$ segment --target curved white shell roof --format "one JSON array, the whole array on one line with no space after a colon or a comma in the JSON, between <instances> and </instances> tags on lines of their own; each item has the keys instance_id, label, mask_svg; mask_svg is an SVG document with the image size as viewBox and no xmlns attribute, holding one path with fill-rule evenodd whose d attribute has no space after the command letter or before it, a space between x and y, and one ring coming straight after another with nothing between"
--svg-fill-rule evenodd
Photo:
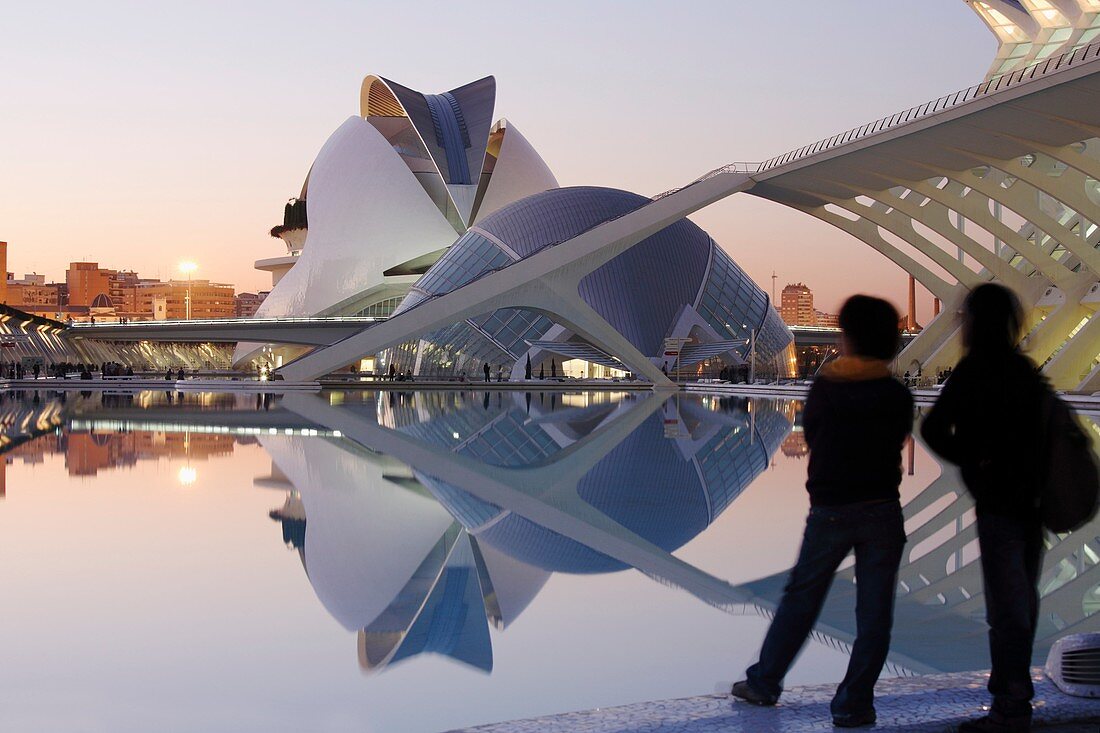
<instances>
[{"instance_id":1,"label":"curved white shell roof","mask_svg":"<svg viewBox=\"0 0 1100 733\"><path fill-rule=\"evenodd\" d=\"M475 214L475 222L508 204L534 194L558 187L558 182L550 169L528 141L513 124L507 121L497 159L483 198Z\"/></svg>"},{"instance_id":2,"label":"curved white shell roof","mask_svg":"<svg viewBox=\"0 0 1100 733\"><path fill-rule=\"evenodd\" d=\"M307 207L309 223L306 245L296 264L273 289L257 312L257 317L322 315L382 284L384 270L448 246L457 235L385 138L362 117L352 116L335 131L320 152L310 173Z\"/></svg>"}]
</instances>

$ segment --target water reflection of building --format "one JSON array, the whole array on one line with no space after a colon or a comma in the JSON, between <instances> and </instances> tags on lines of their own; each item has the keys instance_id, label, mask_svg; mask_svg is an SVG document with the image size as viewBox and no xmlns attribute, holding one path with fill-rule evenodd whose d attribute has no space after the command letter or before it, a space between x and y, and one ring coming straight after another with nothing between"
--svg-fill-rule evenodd
<instances>
[{"instance_id":1,"label":"water reflection of building","mask_svg":"<svg viewBox=\"0 0 1100 733\"><path fill-rule=\"evenodd\" d=\"M102 470L134 466L140 461L150 460L183 458L195 461L204 461L213 457L232 453L235 441L234 436L228 435L182 432L141 431L137 432L66 432L59 444L60 451L64 454L66 467L70 475L93 476Z\"/></svg>"},{"instance_id":2,"label":"water reflection of building","mask_svg":"<svg viewBox=\"0 0 1100 733\"><path fill-rule=\"evenodd\" d=\"M105 394L89 392L85 395L26 390L16 395L0 395L0 449L8 465L16 459L29 463L42 463L47 455L63 455L68 474L72 476L94 476L101 470L134 466L140 461L164 458L203 461L212 457L232 453L235 436L213 432L177 430L164 426L160 429L131 430L122 422L101 421L97 423L86 418L113 410L131 411L131 415L154 410L170 403L166 393ZM227 401L212 395L171 396L172 403L187 403L200 408L215 407Z\"/></svg>"},{"instance_id":3,"label":"water reflection of building","mask_svg":"<svg viewBox=\"0 0 1100 733\"><path fill-rule=\"evenodd\" d=\"M424 652L440 653L485 671L493 666L488 627L506 628L532 601L552 572L593 573L622 570L629 565L558 534L514 512L479 499L456 481L444 480L428 461L411 470L347 441L261 437L277 469L264 485L281 475L294 487L283 507L272 514L282 523L285 541L298 549L318 599L348 630L358 630L359 660L364 669L376 670ZM639 407L634 399L597 400L575 407L561 405L560 396L493 395L429 393L398 395L341 408L346 413L361 410L362 418L415 438L418 445L475 465L512 470L518 482L547 468L567 473L585 451L596 450L576 484L577 493L588 505L630 532L666 551L676 549L705 529L762 470L790 427L783 415L761 402L752 414L744 402L716 401L712 412L693 399L650 412L624 438L600 445L601 432Z\"/></svg>"},{"instance_id":4,"label":"water reflection of building","mask_svg":"<svg viewBox=\"0 0 1100 733\"><path fill-rule=\"evenodd\" d=\"M789 458L803 458L809 456L809 448L802 430L791 431L781 445L781 451L783 455Z\"/></svg>"},{"instance_id":5,"label":"water reflection of building","mask_svg":"<svg viewBox=\"0 0 1100 733\"><path fill-rule=\"evenodd\" d=\"M903 670L925 673L969 670L988 665L987 628L973 502L963 485L957 469L951 466L941 466L941 475L904 506L908 539L900 573L890 660ZM1100 518L1067 536L1047 533L1044 566L1040 581L1041 608L1034 652L1034 663L1041 663L1055 640L1069 633L1097 631L1100 626L1100 537ZM816 629L820 639L831 644L850 644L855 634L853 608L855 597L854 568L848 567L839 572ZM761 608L775 608L786 580L785 571L744 585ZM1094 422L1087 421L1096 447L1100 451L1100 436ZM907 449L912 473L912 443Z\"/></svg>"}]
</instances>

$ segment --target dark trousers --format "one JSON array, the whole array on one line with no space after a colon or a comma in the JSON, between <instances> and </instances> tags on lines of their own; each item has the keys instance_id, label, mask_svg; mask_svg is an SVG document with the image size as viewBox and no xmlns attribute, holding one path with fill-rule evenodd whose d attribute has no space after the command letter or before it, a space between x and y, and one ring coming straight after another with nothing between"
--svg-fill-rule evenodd
<instances>
[{"instance_id":1,"label":"dark trousers","mask_svg":"<svg viewBox=\"0 0 1100 733\"><path fill-rule=\"evenodd\" d=\"M1043 534L1038 517L1019 518L980 512L976 518L985 596L991 660L991 673L987 688L993 696L993 710L1008 716L1027 715L1034 692L1030 671L1039 604L1038 582L1043 552Z\"/></svg>"},{"instance_id":2,"label":"dark trousers","mask_svg":"<svg viewBox=\"0 0 1100 733\"><path fill-rule=\"evenodd\" d=\"M890 501L830 507L813 507L808 517L799 557L789 576L782 599L763 643L759 661L747 670L747 679L755 689L777 697L782 690L782 681L802 647L819 615L837 568L851 550L855 551L857 637L853 645L846 676L838 688L831 705L832 715L850 715L870 710L873 705L873 689L886 659L890 641L897 576L905 541L902 513L899 502Z\"/></svg>"}]
</instances>

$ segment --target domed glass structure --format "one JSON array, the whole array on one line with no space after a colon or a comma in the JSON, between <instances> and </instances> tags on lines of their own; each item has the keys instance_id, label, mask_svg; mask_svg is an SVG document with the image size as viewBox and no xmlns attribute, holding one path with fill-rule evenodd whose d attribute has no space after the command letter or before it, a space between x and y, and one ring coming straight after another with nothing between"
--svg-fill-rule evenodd
<instances>
[{"instance_id":1,"label":"domed glass structure","mask_svg":"<svg viewBox=\"0 0 1100 733\"><path fill-rule=\"evenodd\" d=\"M749 341L755 334L757 358L767 364L792 342L792 336L765 294L700 227L685 219L665 227L581 279L578 296L653 363L673 367L664 356L665 338L681 338L689 340L680 357L680 367L690 367L712 357L733 364L748 358ZM475 225L416 283L394 315L407 311L429 298L449 292L486 274L506 267L645 205L650 199L623 190L594 187L574 187L546 191L507 205ZM410 371L417 376L473 374L486 363L503 366L515 376L523 373L529 356L534 369L546 369L551 359L577 358L627 372L625 365L599 344L585 342L555 320L554 314L521 308L503 308L460 321L388 351L384 358L400 372Z\"/></svg>"}]
</instances>

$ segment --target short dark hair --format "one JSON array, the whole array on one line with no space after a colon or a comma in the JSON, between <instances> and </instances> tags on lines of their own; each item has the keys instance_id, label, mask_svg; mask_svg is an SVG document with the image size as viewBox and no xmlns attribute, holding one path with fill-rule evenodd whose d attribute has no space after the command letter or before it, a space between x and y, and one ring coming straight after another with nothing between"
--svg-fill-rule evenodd
<instances>
[{"instance_id":1,"label":"short dark hair","mask_svg":"<svg viewBox=\"0 0 1100 733\"><path fill-rule=\"evenodd\" d=\"M993 353L1010 351L1016 348L1023 324L1023 313L1019 300L1012 291L998 284L985 283L972 290L966 298L963 309L963 340L970 353Z\"/></svg>"},{"instance_id":2,"label":"short dark hair","mask_svg":"<svg viewBox=\"0 0 1100 733\"><path fill-rule=\"evenodd\" d=\"M886 360L893 359L896 355L900 346L899 327L899 314L892 304L882 299L865 295L854 295L846 300L841 309L839 316L839 324L856 355Z\"/></svg>"}]
</instances>

